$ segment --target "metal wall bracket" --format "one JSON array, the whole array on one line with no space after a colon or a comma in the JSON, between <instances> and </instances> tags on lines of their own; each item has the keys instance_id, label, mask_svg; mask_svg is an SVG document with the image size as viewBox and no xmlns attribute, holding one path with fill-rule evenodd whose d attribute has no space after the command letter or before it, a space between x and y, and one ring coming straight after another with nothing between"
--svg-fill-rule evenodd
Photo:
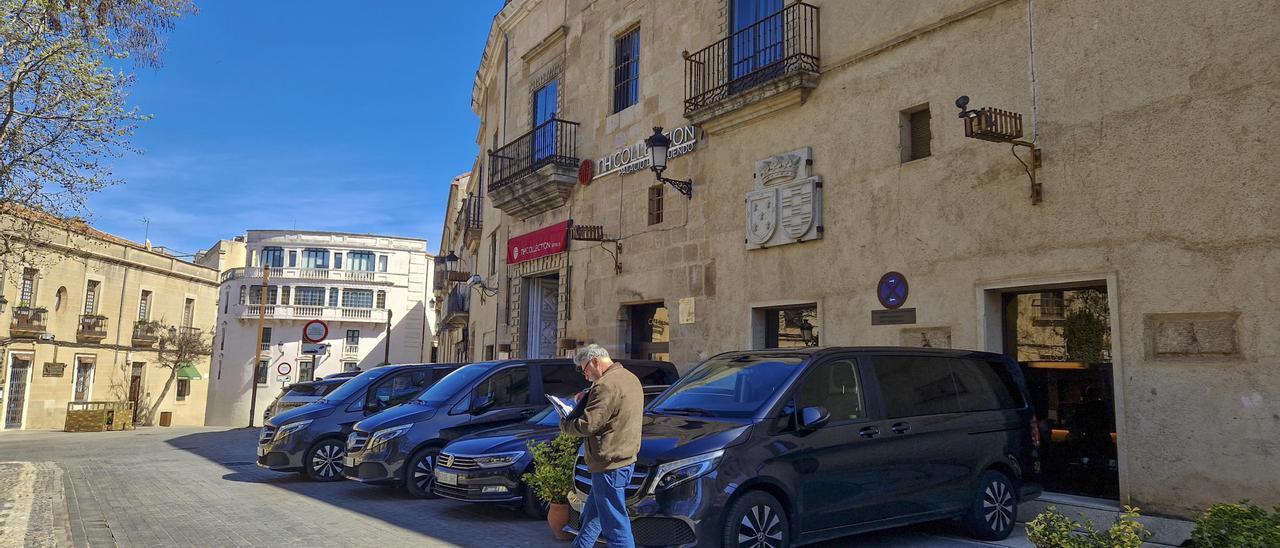
<instances>
[{"instance_id":1,"label":"metal wall bracket","mask_svg":"<svg viewBox=\"0 0 1280 548\"><path fill-rule=\"evenodd\" d=\"M678 192L683 195L688 199L691 199L692 185L692 180L680 180L667 178L659 176L658 181L669 184Z\"/></svg>"}]
</instances>

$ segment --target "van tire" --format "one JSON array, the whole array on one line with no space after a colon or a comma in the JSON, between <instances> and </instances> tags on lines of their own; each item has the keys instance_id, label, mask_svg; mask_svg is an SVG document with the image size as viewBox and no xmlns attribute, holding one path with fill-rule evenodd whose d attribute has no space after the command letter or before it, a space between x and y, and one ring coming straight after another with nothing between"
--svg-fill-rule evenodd
<instances>
[{"instance_id":1,"label":"van tire","mask_svg":"<svg viewBox=\"0 0 1280 548\"><path fill-rule=\"evenodd\" d=\"M969 510L962 519L966 531L971 537L981 540L1002 540L1010 536L1016 525L1018 506L1018 491L1013 482L1004 474L995 470L987 470L980 478Z\"/></svg>"},{"instance_id":2,"label":"van tire","mask_svg":"<svg viewBox=\"0 0 1280 548\"><path fill-rule=\"evenodd\" d=\"M722 546L747 546L765 548L788 548L792 545L787 512L774 496L762 491L751 491L734 500L726 511L721 540ZM739 541L741 535L757 537L756 544L744 544Z\"/></svg>"},{"instance_id":3,"label":"van tire","mask_svg":"<svg viewBox=\"0 0 1280 548\"><path fill-rule=\"evenodd\" d=\"M434 486L434 467L441 449L437 447L427 447L414 453L410 459L406 461L404 466L405 486L408 492L416 498L429 499L440 498L432 490Z\"/></svg>"},{"instance_id":4,"label":"van tire","mask_svg":"<svg viewBox=\"0 0 1280 548\"><path fill-rule=\"evenodd\" d=\"M344 479L343 470L343 459L345 455L345 444L334 438L326 438L318 441L309 448L304 455L303 470L308 479L319 482L331 482Z\"/></svg>"}]
</instances>

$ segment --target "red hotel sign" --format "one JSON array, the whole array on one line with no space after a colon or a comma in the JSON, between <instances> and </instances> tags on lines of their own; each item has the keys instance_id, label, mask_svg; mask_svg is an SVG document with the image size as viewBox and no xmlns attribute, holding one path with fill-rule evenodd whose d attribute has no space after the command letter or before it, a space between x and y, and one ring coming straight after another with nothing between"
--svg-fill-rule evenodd
<instances>
[{"instance_id":1,"label":"red hotel sign","mask_svg":"<svg viewBox=\"0 0 1280 548\"><path fill-rule=\"evenodd\" d=\"M566 221L508 239L508 249L507 264L512 265L566 251L568 229L573 221Z\"/></svg>"}]
</instances>

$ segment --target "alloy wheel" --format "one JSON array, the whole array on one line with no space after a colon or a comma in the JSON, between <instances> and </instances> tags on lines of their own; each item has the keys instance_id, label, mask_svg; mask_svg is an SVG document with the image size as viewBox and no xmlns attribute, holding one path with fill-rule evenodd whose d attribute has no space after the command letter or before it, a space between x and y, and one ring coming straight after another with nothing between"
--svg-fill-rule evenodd
<instances>
[{"instance_id":1,"label":"alloy wheel","mask_svg":"<svg viewBox=\"0 0 1280 548\"><path fill-rule=\"evenodd\" d=\"M428 453L415 463L413 473L413 481L419 490L426 493L431 493L432 482L434 481L434 475L433 471L435 455Z\"/></svg>"},{"instance_id":2,"label":"alloy wheel","mask_svg":"<svg viewBox=\"0 0 1280 548\"><path fill-rule=\"evenodd\" d=\"M738 527L738 543L740 547L763 548L777 548L783 545L783 533L780 519L777 512L768 505L756 505L743 515Z\"/></svg>"},{"instance_id":3,"label":"alloy wheel","mask_svg":"<svg viewBox=\"0 0 1280 548\"><path fill-rule=\"evenodd\" d=\"M342 473L343 467L343 459L345 456L345 448L339 444L335 443L325 443L316 449L313 455L312 462L312 469L315 475L320 478L327 479L337 477Z\"/></svg>"},{"instance_id":4,"label":"alloy wheel","mask_svg":"<svg viewBox=\"0 0 1280 548\"><path fill-rule=\"evenodd\" d=\"M1011 523L1014 518L1014 500L1009 488L1004 482L994 481L985 489L983 499L983 512L985 521L992 530L997 532L1004 531Z\"/></svg>"}]
</instances>

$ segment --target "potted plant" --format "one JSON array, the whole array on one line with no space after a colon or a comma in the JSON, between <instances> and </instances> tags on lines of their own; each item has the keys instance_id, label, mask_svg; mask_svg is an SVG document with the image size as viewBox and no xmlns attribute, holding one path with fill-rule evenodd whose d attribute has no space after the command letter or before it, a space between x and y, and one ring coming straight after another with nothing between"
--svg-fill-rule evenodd
<instances>
[{"instance_id":1,"label":"potted plant","mask_svg":"<svg viewBox=\"0 0 1280 548\"><path fill-rule=\"evenodd\" d=\"M579 438L561 434L549 442L538 443L531 441L526 444L533 458L533 470L522 477L526 484L530 486L537 497L548 504L547 521L557 540L571 540L572 536L563 530L569 519L568 494L573 486L574 467L580 442Z\"/></svg>"}]
</instances>

